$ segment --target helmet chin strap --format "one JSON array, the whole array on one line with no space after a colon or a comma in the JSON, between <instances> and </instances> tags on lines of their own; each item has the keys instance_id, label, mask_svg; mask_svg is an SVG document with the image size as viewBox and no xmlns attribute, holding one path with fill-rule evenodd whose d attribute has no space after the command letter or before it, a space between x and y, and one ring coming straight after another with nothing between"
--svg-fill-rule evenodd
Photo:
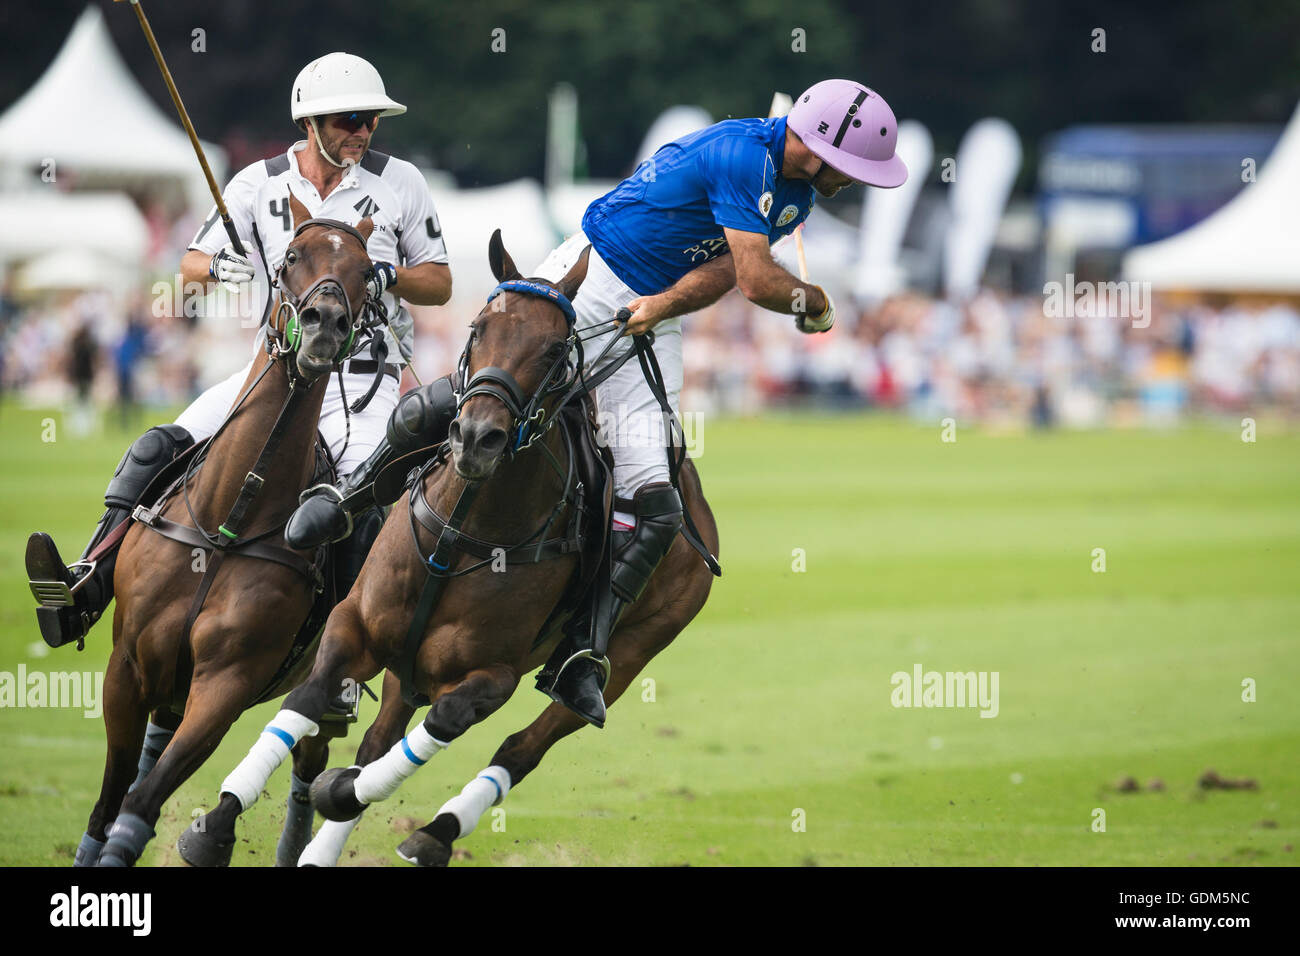
<instances>
[{"instance_id":1,"label":"helmet chin strap","mask_svg":"<svg viewBox=\"0 0 1300 956\"><path fill-rule=\"evenodd\" d=\"M332 165L341 169L345 169L355 164L355 161L349 158L342 162L336 161L324 148L323 141L316 122L316 117L312 116L307 118L315 134L318 150L323 158Z\"/></svg>"}]
</instances>

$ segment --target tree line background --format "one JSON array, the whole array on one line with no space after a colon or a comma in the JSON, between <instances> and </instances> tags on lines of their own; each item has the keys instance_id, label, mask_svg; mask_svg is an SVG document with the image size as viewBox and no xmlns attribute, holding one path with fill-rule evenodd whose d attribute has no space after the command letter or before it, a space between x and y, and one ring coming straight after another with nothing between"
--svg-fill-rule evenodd
<instances>
[{"instance_id":1,"label":"tree line background","mask_svg":"<svg viewBox=\"0 0 1300 956\"><path fill-rule=\"evenodd\" d=\"M610 179L627 173L647 126L662 109L677 103L700 104L717 118L765 114L774 89L796 93L820 79L841 76L859 79L885 96L899 117L923 120L934 136L937 155L950 155L967 126L981 117L1000 114L1018 128L1026 148L1025 176L1032 176L1041 137L1078 122L1286 122L1300 98L1300 4L1292 0L1192 0L1164 3L1106 0L1058 4L1041 0L875 3L830 0L748 0L738 3L674 0L638 3L603 0L482 0L467 5L421 0L221 0L145 0L147 13L200 135L229 146L236 164L276 150L298 135L288 116L289 87L298 70L313 57L339 48L367 57L380 69L390 94L410 111L381 125L377 146L449 171L466 187L544 173L548 91L561 80L578 90L586 174ZM34 82L52 59L87 0L46 0L0 7L0 107L10 104ZM102 7L115 42L145 90L171 115L173 109L129 5L91 0ZM193 29L204 29L205 53L191 50ZM1093 52L1095 28L1105 29L1106 53ZM505 52L492 52L493 30L504 29ZM803 31L804 52L793 51L795 29Z\"/></svg>"}]
</instances>

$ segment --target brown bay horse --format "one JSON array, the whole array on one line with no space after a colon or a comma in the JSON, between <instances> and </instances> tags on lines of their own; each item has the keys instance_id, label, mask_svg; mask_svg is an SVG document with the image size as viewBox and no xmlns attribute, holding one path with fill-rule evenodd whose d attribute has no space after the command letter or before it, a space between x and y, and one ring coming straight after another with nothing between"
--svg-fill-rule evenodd
<instances>
[{"instance_id":1,"label":"brown bay horse","mask_svg":"<svg viewBox=\"0 0 1300 956\"><path fill-rule=\"evenodd\" d=\"M374 224L365 218L356 226L311 218L305 207L290 195L295 232L276 280L278 294L268 327L268 348L254 360L238 402L206 450L206 456L168 499L138 515L123 541L116 565L113 649L106 669L104 714L108 745L102 789L86 830L91 838L107 841L97 861L100 866L134 865L150 838L164 802L203 764L235 721L272 684L323 583L311 553L289 551L283 544L282 527L315 474L317 426L330 373L353 343L368 312L366 279L371 263L365 246ZM149 711L162 712L185 701L179 727L154 766L131 790ZM294 749L295 773L308 780L327 764L327 742L322 736ZM310 834L310 812L298 825L298 849Z\"/></svg>"},{"instance_id":2,"label":"brown bay horse","mask_svg":"<svg viewBox=\"0 0 1300 956\"><path fill-rule=\"evenodd\" d=\"M576 567L572 553L537 562L526 559L551 528L564 528L574 506L564 480L566 448L559 428L528 430L514 411L531 395L546 411L527 420L554 421L559 392L553 377L575 348L573 322L547 296L540 280L523 281L496 233L488 254L499 292L475 319L463 359L462 400L443 455L396 504L349 595L334 609L325 628L313 670L227 779L217 808L203 817L202 839L221 846L233 846L237 819L284 759L285 745L311 738L327 700L349 681L367 681L387 667L381 709L359 748L356 767L323 772L312 786L312 801L327 821L299 860L301 865L334 865L364 806L386 798L423 763L510 698L522 677L545 662L561 638L561 626L549 618ZM670 644L705 605L713 575L680 534L640 598L627 609L610 639L606 702L612 704L652 658ZM535 768L553 744L584 726L584 721L559 703L551 703L530 726L504 740L487 768L398 849L403 859L424 865L446 864L453 840L469 834L480 815ZM717 530L693 465L687 460L680 473L680 492L707 549L717 554ZM503 542L504 566L490 569L479 557L453 545L448 553L439 547L470 488L475 492L459 532L478 543ZM408 633L431 566L447 571L439 599L410 652ZM553 287L568 304L586 276L587 254ZM405 695L397 673L408 674L409 688L431 702L424 720L405 733L418 706ZM426 501L443 529L435 535L424 520L412 521L413 493ZM474 394L474 381L511 382Z\"/></svg>"}]
</instances>

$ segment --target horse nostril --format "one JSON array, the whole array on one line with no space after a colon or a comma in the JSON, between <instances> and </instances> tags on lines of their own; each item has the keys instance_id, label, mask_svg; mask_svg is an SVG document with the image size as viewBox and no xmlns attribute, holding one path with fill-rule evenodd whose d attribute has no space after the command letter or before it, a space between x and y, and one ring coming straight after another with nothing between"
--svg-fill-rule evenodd
<instances>
[{"instance_id":1,"label":"horse nostril","mask_svg":"<svg viewBox=\"0 0 1300 956\"><path fill-rule=\"evenodd\" d=\"M316 324L320 317L317 307L309 307L300 311L299 316L299 324L304 326Z\"/></svg>"},{"instance_id":2,"label":"horse nostril","mask_svg":"<svg viewBox=\"0 0 1300 956\"><path fill-rule=\"evenodd\" d=\"M498 427L490 430L479 439L479 447L485 453L491 455L499 454L504 449L507 439L507 435L505 430Z\"/></svg>"},{"instance_id":3,"label":"horse nostril","mask_svg":"<svg viewBox=\"0 0 1300 956\"><path fill-rule=\"evenodd\" d=\"M449 430L449 439L453 442L459 444L463 443L463 439L459 419L455 419L451 424Z\"/></svg>"}]
</instances>

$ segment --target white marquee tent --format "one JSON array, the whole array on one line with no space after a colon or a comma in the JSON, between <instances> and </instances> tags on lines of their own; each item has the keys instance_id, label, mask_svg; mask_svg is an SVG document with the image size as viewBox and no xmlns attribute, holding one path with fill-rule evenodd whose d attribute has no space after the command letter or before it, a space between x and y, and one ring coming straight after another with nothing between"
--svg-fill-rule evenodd
<instances>
[{"instance_id":1,"label":"white marquee tent","mask_svg":"<svg viewBox=\"0 0 1300 956\"><path fill-rule=\"evenodd\" d=\"M1300 111L1299 107L1264 167L1258 171L1257 181L1249 184L1226 205L1193 227L1164 240L1132 249L1124 259L1123 269L1126 279L1150 282L1153 288L1169 290L1300 294L1300 153Z\"/></svg>"},{"instance_id":2,"label":"white marquee tent","mask_svg":"<svg viewBox=\"0 0 1300 956\"><path fill-rule=\"evenodd\" d=\"M211 202L189 139L175 117L164 114L138 85L113 44L99 7L88 6L76 23L54 61L32 87L0 116L0 183L7 189L18 188L52 159L56 183L65 175L73 177L78 185L101 187L148 182L182 190L189 205L206 210ZM226 156L220 148L204 142L204 149L218 183L224 183Z\"/></svg>"}]
</instances>

